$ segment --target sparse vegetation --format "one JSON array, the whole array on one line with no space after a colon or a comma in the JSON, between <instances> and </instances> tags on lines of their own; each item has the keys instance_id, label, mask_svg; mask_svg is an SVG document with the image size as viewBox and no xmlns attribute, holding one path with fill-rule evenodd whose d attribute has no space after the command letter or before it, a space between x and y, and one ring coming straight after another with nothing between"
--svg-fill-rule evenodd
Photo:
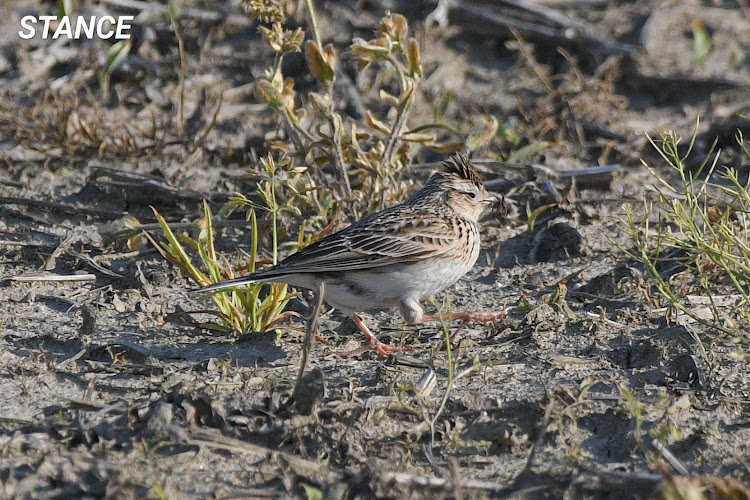
<instances>
[{"instance_id":1,"label":"sparse vegetation","mask_svg":"<svg viewBox=\"0 0 750 500\"><path fill-rule=\"evenodd\" d=\"M657 149L667 168L666 172L647 166L658 183L659 189L657 202L644 200L645 215L640 219L632 207L626 206L624 227L633 240L635 249L624 251L644 264L651 282L669 306L695 321L747 342L747 337L742 333L750 323L750 197L747 180L741 180L735 168L719 167L719 155L715 156L711 165L706 159L697 169L691 170L685 162L692 149L695 136L684 154L679 151L680 138L671 131L650 142ZM695 295L705 297L705 301L690 303ZM740 135L738 140L747 155L746 144Z\"/></svg>"},{"instance_id":2,"label":"sparse vegetation","mask_svg":"<svg viewBox=\"0 0 750 500\"><path fill-rule=\"evenodd\" d=\"M265 203L264 212L270 214L273 240L270 245L274 265L278 259L280 215L284 212L276 201L278 196L286 199L285 212L307 221L318 221L318 227L325 226L330 207L342 202L354 218L403 198L409 185L401 180L399 174L410 162L415 151L413 145L453 151L462 147L466 138L450 145L440 144L431 129L448 130L456 135L460 134L444 124L430 123L408 129L408 117L423 73L417 40L410 36L406 18L395 13L382 18L375 38L371 40L354 39L350 51L358 61L358 71L364 72L369 65L385 65L395 73L398 91L395 96L381 88L379 96L394 117L389 123L376 117L374 111L366 110L364 123L355 122L337 109L334 83L339 62L332 46L320 47L320 33L313 32L314 40L305 41L302 29L286 30L283 10L278 3L247 0L251 16L264 22L259 29L275 56L264 77L257 79L258 94L278 115L286 135L271 141L270 148L286 169L279 170L295 176L298 182L276 183L276 161L272 155L264 160L267 189L258 190ZM263 330L278 323L288 299L285 286L272 285L272 302L256 307L260 284L248 292L218 292L213 299L220 309L214 314L235 331L245 333L251 329ZM197 251L209 272L205 274L193 266L164 219L158 219L169 241L164 253L198 284L209 284L235 275L227 266L227 259L213 251L213 231L201 240L185 239ZM308 68L324 90L320 93L311 92L301 98L294 89L293 81L282 73L282 61L287 54L301 50L304 43ZM250 264L244 268L252 272L257 251L256 206L246 196L238 195L227 207L252 206L249 217L254 221ZM477 137L489 140L497 128L496 121L486 130L472 136L473 146L481 145ZM301 248L311 238L304 233L310 227L303 223L299 227L296 248ZM314 19L313 2L307 2L308 14ZM324 167L334 165L332 176ZM299 206L313 208L303 214ZM311 105L299 107L300 100ZM302 178L307 188L299 186ZM243 268L239 261L235 269ZM232 294L233 300L223 296ZM259 315L266 319L254 320Z\"/></svg>"},{"instance_id":3,"label":"sparse vegetation","mask_svg":"<svg viewBox=\"0 0 750 500\"><path fill-rule=\"evenodd\" d=\"M270 142L271 149L289 154L299 160L298 164L311 167L308 173L315 186L331 186L336 199L344 202L348 212L357 218L372 210L403 199L409 184L402 179L401 174L419 147L425 146L442 151L458 150L468 143L474 149L489 141L497 129L497 121L492 121L466 135L441 122L432 122L410 127L408 121L423 74L419 43L411 34L406 18L399 14L389 14L381 20L374 39L354 38L349 53L357 62L358 78L367 79L371 76L367 69L374 66L381 86L368 92L378 96L376 108L387 108L379 112L363 107L361 119L354 119L339 109L343 97L334 82L340 81L343 88L353 84L340 68L341 62L332 45L322 46L316 22L311 23L314 40L305 41L303 31L299 28L293 31L285 29L286 18L280 5L276 1L265 2L246 0L252 16L266 23L260 30L266 42L275 52L274 60L258 83L258 93L267 104L278 113L285 134ZM319 83L322 90L301 95L295 90L293 80L282 73L282 61L286 55L301 50L303 45L309 70ZM446 133L454 140L440 143L437 132ZM307 2L308 16L314 20L313 2Z\"/></svg>"},{"instance_id":4,"label":"sparse vegetation","mask_svg":"<svg viewBox=\"0 0 750 500\"><path fill-rule=\"evenodd\" d=\"M183 273L199 286L203 286L233 277L242 272L253 272L259 262L259 243L261 239L258 228L257 211L269 212L271 219L270 231L272 239L270 252L272 256L270 264L276 264L278 259L278 217L283 208L279 203L276 196L277 176L277 163L270 157L262 162L265 167L266 181L259 183L259 191L264 204L253 203L243 196L237 196L228 204L228 208L250 205L247 215L250 223L250 251L248 256L238 252L235 266L231 265L228 257L216 251L213 217L209 204L204 201L204 217L199 224L199 233L196 238L180 233L176 235L162 216L154 209L157 220L167 239L167 244L159 244L146 232L147 237L165 258L179 267ZM283 321L296 313L283 311L294 295L285 284L273 283L269 284L257 283L241 289L222 293L212 294L211 298L218 307L218 311L200 311L215 316L220 323L201 323L200 326L233 331L239 335L279 328ZM205 271L196 266L186 250L185 245L198 254ZM293 200L287 200L286 208L293 206Z\"/></svg>"},{"instance_id":5,"label":"sparse vegetation","mask_svg":"<svg viewBox=\"0 0 750 500\"><path fill-rule=\"evenodd\" d=\"M447 377L445 383L445 389L439 406L431 416L428 416L423 407L423 414L429 426L430 432L431 446L435 448L435 432L436 426L446 408L447 404L454 389L454 384L459 380L476 372L481 368L482 364L477 357L472 360L468 367L458 372L458 360L454 356L452 344L452 334L447 321L440 319L440 327L443 333L445 343L446 355ZM446 300L442 306L433 298L431 302L438 312L438 316L449 315L451 310L450 302ZM463 324L458 328L463 328Z\"/></svg>"},{"instance_id":6,"label":"sparse vegetation","mask_svg":"<svg viewBox=\"0 0 750 500\"><path fill-rule=\"evenodd\" d=\"M129 54L131 46L130 40L122 40L112 45L108 51L105 59L101 66L97 68L96 72L102 99L105 103L110 100L111 78L113 72L116 68Z\"/></svg>"},{"instance_id":7,"label":"sparse vegetation","mask_svg":"<svg viewBox=\"0 0 750 500\"><path fill-rule=\"evenodd\" d=\"M747 200L726 194L746 185L748 157L731 137L739 127L747 139L750 128L736 116L748 112L750 38L743 29L744 2L685 6L647 1L547 3L529 15L574 21L557 48L546 21L542 42L526 27L518 36L474 30L512 18L515 8L493 18L479 16L498 2L452 1L446 27L429 24L430 3L404 3L407 23L382 2L319 2L287 0L258 0L249 6L278 12L253 21L240 2L13 1L0 3L0 57L0 392L0 497L9 497L369 497L492 498L499 497L602 498L628 494L640 498L747 498L748 394L745 244ZM398 200L422 183L444 152L463 147L473 151L482 177L519 207L521 222L484 218L478 265L446 293L455 312L496 310L507 305L507 317L492 324L471 322L462 330L460 348L446 353L447 324L402 325L396 310L368 311L365 321L383 341L420 348L394 363L370 353L347 359L331 352L363 338L340 314L326 310L319 321L322 338L308 360L316 373L309 417L292 401L302 346L285 330L303 323L280 310L291 295L287 287L263 285L197 299L187 289L270 265L326 233ZM136 35L125 58L111 71L109 101L103 101L97 75L114 40L19 39L18 20L30 14L135 15ZM559 250L564 238L545 232L560 221L578 231L584 253L549 252L550 261L535 258L540 243ZM601 51L585 40L588 29L615 41ZM699 167L717 135L722 156ZM705 116L687 156L693 114ZM683 136L673 161L676 134L657 135L668 124ZM143 239L146 230L173 264ZM627 201L632 221L617 224ZM477 8L469 20L458 15L468 4ZM654 154L644 129L668 159Z\"/></svg>"}]
</instances>

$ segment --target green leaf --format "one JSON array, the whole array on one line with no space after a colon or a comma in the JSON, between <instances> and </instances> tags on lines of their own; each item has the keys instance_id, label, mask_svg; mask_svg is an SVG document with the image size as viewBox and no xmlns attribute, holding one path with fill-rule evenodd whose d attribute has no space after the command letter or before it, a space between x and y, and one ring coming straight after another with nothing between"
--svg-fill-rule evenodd
<instances>
[{"instance_id":1,"label":"green leaf","mask_svg":"<svg viewBox=\"0 0 750 500\"><path fill-rule=\"evenodd\" d=\"M131 47L130 39L126 40L122 40L112 45L108 51L103 68L105 72L111 73L127 56Z\"/></svg>"},{"instance_id":2,"label":"green leaf","mask_svg":"<svg viewBox=\"0 0 750 500\"><path fill-rule=\"evenodd\" d=\"M699 67L703 65L712 50L712 42L710 34L701 21L697 19L695 19L692 24L693 40L693 59L696 66Z\"/></svg>"},{"instance_id":3,"label":"green leaf","mask_svg":"<svg viewBox=\"0 0 750 500\"><path fill-rule=\"evenodd\" d=\"M311 485L307 484L303 482L301 484L305 491L306 496L307 500L323 500L323 494L322 490Z\"/></svg>"},{"instance_id":4,"label":"green leaf","mask_svg":"<svg viewBox=\"0 0 750 500\"><path fill-rule=\"evenodd\" d=\"M332 62L336 59L333 55L333 50L330 45L325 48L325 56L321 51L319 47L312 41L308 41L306 45L306 56L308 65L313 76L322 83L329 84L335 79L335 73Z\"/></svg>"},{"instance_id":5,"label":"green leaf","mask_svg":"<svg viewBox=\"0 0 750 500\"><path fill-rule=\"evenodd\" d=\"M508 161L510 163L517 163L523 161L528 158L535 156L543 151L549 147L550 143L546 141L541 141L539 142L533 143L522 147L515 151L509 156Z\"/></svg>"}]
</instances>

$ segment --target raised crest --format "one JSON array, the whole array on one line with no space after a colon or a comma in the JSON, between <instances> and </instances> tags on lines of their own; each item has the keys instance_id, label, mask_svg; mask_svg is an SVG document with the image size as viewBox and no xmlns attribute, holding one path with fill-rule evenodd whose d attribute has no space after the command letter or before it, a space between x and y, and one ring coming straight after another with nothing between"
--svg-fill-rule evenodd
<instances>
[{"instance_id":1,"label":"raised crest","mask_svg":"<svg viewBox=\"0 0 750 500\"><path fill-rule=\"evenodd\" d=\"M447 172L456 174L462 178L470 181L478 186L482 186L483 182L482 181L467 155L463 153L456 153L456 154L447 159L442 162L445 167Z\"/></svg>"}]
</instances>

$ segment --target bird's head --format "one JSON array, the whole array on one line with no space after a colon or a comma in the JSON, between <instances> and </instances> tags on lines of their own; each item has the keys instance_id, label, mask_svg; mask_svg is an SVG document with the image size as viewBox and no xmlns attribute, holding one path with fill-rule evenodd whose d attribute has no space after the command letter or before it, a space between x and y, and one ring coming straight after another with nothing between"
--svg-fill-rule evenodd
<instances>
[{"instance_id":1,"label":"bird's head","mask_svg":"<svg viewBox=\"0 0 750 500\"><path fill-rule=\"evenodd\" d=\"M436 174L434 178L440 176L440 183L445 195L445 203L463 217L476 222L484 209L503 202L502 198L488 192L474 167L466 155L458 153L443 162L444 171Z\"/></svg>"}]
</instances>

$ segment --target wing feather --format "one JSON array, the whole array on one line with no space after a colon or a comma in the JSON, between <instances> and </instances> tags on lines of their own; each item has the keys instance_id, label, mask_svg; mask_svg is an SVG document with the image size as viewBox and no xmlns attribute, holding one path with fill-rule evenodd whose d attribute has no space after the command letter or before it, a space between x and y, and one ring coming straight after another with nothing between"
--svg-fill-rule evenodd
<instances>
[{"instance_id":1,"label":"wing feather","mask_svg":"<svg viewBox=\"0 0 750 500\"><path fill-rule=\"evenodd\" d=\"M417 214L411 206L399 205L383 212L374 214L343 230L326 237L287 258L271 269L257 273L253 276L260 279L278 277L286 274L301 273L319 273L370 269L388 264L413 262L448 252L458 243L458 236L448 217L435 212L426 212L421 208Z\"/></svg>"}]
</instances>

